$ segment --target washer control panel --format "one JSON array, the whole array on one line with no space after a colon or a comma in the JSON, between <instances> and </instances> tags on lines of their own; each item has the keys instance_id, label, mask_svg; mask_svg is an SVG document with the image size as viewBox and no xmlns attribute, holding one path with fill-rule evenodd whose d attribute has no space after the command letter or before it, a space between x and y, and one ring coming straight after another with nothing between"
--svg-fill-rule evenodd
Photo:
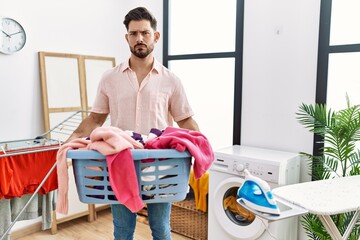
<instances>
[{"instance_id":1,"label":"washer control panel","mask_svg":"<svg viewBox=\"0 0 360 240\"><path fill-rule=\"evenodd\" d=\"M273 182L278 182L279 174L279 167L277 166L261 163L254 162L249 160L250 161L244 162L234 161L233 166L231 170L232 174L244 176L244 169L248 169L251 174L260 178L266 181Z\"/></svg>"},{"instance_id":2,"label":"washer control panel","mask_svg":"<svg viewBox=\"0 0 360 240\"><path fill-rule=\"evenodd\" d=\"M220 149L214 152L215 158L210 170L230 174L244 178L245 176L244 169L248 169L251 174L269 182L281 185L291 184L299 182L300 164L300 158L298 153L286 152L245 146L235 145L233 146Z\"/></svg>"},{"instance_id":3,"label":"washer control panel","mask_svg":"<svg viewBox=\"0 0 360 240\"><path fill-rule=\"evenodd\" d=\"M244 169L248 169L250 173L256 176L261 178L266 181L277 183L279 179L279 165L275 165L269 164L265 162L259 162L255 159L236 159L236 160L229 158L221 158L217 157L212 165L211 169L222 172L229 173L243 177L244 177Z\"/></svg>"}]
</instances>

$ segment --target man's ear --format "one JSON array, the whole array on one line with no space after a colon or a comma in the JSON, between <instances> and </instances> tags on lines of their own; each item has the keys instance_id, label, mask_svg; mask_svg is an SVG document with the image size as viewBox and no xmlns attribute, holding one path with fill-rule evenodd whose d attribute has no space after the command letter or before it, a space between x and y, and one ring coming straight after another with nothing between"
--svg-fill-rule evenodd
<instances>
[{"instance_id":1,"label":"man's ear","mask_svg":"<svg viewBox=\"0 0 360 240\"><path fill-rule=\"evenodd\" d=\"M160 32L155 32L154 35L154 41L157 42L158 42L158 41L160 38Z\"/></svg>"},{"instance_id":2,"label":"man's ear","mask_svg":"<svg viewBox=\"0 0 360 240\"><path fill-rule=\"evenodd\" d=\"M128 43L129 43L128 36L128 34L125 34L125 38Z\"/></svg>"}]
</instances>

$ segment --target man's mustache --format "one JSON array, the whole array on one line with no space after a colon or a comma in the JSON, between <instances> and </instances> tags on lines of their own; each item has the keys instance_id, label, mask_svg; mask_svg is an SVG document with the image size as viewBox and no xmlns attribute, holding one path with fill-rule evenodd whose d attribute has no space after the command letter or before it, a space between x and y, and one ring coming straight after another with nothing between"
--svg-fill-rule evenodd
<instances>
[{"instance_id":1,"label":"man's mustache","mask_svg":"<svg viewBox=\"0 0 360 240\"><path fill-rule=\"evenodd\" d=\"M147 47L147 45L142 43L138 43L140 44L137 44L133 47L144 46L142 47Z\"/></svg>"}]
</instances>

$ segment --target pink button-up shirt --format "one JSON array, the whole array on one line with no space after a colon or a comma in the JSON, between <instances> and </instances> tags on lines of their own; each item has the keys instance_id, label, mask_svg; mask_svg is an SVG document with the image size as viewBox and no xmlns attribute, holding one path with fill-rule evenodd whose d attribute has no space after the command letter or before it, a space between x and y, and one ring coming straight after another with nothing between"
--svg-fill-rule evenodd
<instances>
[{"instance_id":1,"label":"pink button-up shirt","mask_svg":"<svg viewBox=\"0 0 360 240\"><path fill-rule=\"evenodd\" d=\"M129 66L128 61L124 62L112 69L105 72L99 84L95 101L92 107L92 112L110 114L111 120L111 125L126 130L131 130L143 134L148 134L151 128L165 129L168 126L173 126L173 119L179 121L194 115L190 106L180 79L165 67L155 60L152 69L139 86L136 74Z\"/></svg>"}]
</instances>

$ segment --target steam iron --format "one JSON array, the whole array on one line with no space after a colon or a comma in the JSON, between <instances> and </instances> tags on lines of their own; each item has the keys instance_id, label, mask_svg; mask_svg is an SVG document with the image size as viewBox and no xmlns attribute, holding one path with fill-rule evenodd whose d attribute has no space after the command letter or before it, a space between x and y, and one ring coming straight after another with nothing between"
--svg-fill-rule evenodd
<instances>
[{"instance_id":1,"label":"steam iron","mask_svg":"<svg viewBox=\"0 0 360 240\"><path fill-rule=\"evenodd\" d=\"M280 216L280 211L276 202L271 192L269 184L265 181L259 178L254 176L245 168L245 181L242 185L238 190L237 195L238 197L237 202L242 205L241 201L248 207L252 209L260 212Z\"/></svg>"}]
</instances>

